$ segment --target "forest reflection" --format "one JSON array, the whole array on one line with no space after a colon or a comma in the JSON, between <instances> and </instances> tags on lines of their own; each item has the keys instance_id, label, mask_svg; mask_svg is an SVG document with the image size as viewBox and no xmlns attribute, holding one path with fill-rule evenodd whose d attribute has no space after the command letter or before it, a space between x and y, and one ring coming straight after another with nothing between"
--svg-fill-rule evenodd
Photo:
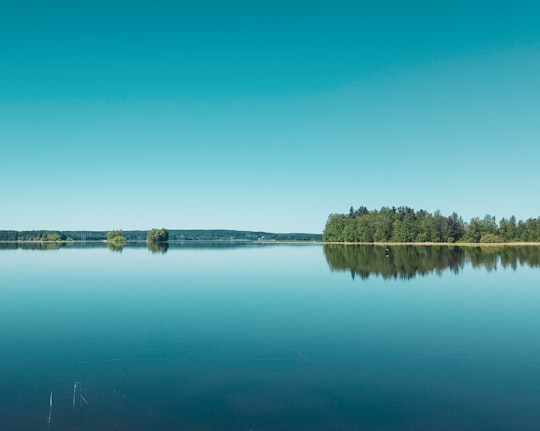
<instances>
[{"instance_id":1,"label":"forest reflection","mask_svg":"<svg viewBox=\"0 0 540 431\"><path fill-rule=\"evenodd\" d=\"M402 279L408 279L433 273L439 274L446 270L458 273L468 262L474 267L480 267L488 270L496 270L498 266L516 268L522 265L527 265L531 267L540 267L540 247L534 246L500 246L475 247L443 246L414 246L410 245L396 246L372 245L324 245L324 253L331 270L336 271L350 271L352 278L368 279L371 275L380 276L385 279L397 278Z\"/></svg>"},{"instance_id":2,"label":"forest reflection","mask_svg":"<svg viewBox=\"0 0 540 431\"><path fill-rule=\"evenodd\" d=\"M203 241L190 240L186 241L171 241L164 243L148 243L145 241L132 241L125 243L118 243L101 241L73 242L42 242L38 241L28 242L0 242L0 250L14 250L18 249L25 250L54 250L70 248L77 249L100 248L107 248L111 251L116 252L121 252L126 249L137 249L146 248L152 253L164 254L171 249L227 249L249 247L267 247L280 246L276 243L267 243L252 241Z\"/></svg>"},{"instance_id":3,"label":"forest reflection","mask_svg":"<svg viewBox=\"0 0 540 431\"><path fill-rule=\"evenodd\" d=\"M128 243L124 242L102 242L104 241L70 243L62 242L37 242L18 243L16 242L0 242L0 250L5 249L9 249L13 250L17 249L28 250L57 250L63 248L108 248L111 252L120 253L126 248L146 248L152 253L166 253L169 248L169 243L148 243L145 241Z\"/></svg>"}]
</instances>

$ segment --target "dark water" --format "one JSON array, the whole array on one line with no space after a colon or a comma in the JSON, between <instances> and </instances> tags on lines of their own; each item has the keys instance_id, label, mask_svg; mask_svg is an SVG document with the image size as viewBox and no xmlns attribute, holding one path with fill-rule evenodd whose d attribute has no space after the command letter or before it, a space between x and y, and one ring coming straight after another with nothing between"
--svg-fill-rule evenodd
<instances>
[{"instance_id":1,"label":"dark water","mask_svg":"<svg viewBox=\"0 0 540 431\"><path fill-rule=\"evenodd\" d=\"M165 250L128 246L116 251L103 247L44 249L37 247L0 248L0 430L536 430L540 429L540 248L530 248L366 247L324 247L317 245L223 246L172 244Z\"/></svg>"}]
</instances>

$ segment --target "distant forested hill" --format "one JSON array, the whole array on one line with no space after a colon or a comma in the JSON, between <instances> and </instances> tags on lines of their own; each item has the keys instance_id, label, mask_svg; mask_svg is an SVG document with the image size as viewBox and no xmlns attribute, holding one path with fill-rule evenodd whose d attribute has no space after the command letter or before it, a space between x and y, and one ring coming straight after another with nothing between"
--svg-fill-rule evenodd
<instances>
[{"instance_id":1,"label":"distant forested hill","mask_svg":"<svg viewBox=\"0 0 540 431\"><path fill-rule=\"evenodd\" d=\"M417 211L408 207L383 207L379 210L369 210L365 207L360 207L355 210L352 206L348 214L330 214L323 235L324 241L331 242L423 242L452 243L456 242L469 243L536 242L540 242L540 218L530 218L525 221L516 221L514 215L508 219L503 218L497 223L495 217L487 215L483 218L473 218L467 223L455 212L449 216L443 216L438 210L433 214L423 210Z\"/></svg>"},{"instance_id":2,"label":"distant forested hill","mask_svg":"<svg viewBox=\"0 0 540 431\"><path fill-rule=\"evenodd\" d=\"M214 241L236 240L253 241L322 241L322 234L298 233L276 233L229 230L168 230L169 234L169 241L191 241L195 240ZM40 241L44 238L52 234L57 234L62 242L71 239L77 241L103 241L107 239L107 231L61 231L39 230L26 231L0 230L0 241ZM148 230L138 230L134 231L123 231L124 237L129 241L146 241Z\"/></svg>"}]
</instances>

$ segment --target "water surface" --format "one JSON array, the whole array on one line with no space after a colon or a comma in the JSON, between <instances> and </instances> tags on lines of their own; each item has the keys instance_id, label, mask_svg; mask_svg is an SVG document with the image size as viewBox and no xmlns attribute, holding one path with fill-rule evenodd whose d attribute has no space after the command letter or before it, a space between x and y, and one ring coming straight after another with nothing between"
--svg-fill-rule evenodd
<instances>
[{"instance_id":1,"label":"water surface","mask_svg":"<svg viewBox=\"0 0 540 431\"><path fill-rule=\"evenodd\" d=\"M536 430L540 428L540 280L538 248L358 247L307 245L172 244L161 251L132 246L114 252L103 246L46 250L36 247L0 248L0 430L386 430ZM78 382L74 407L73 383Z\"/></svg>"}]
</instances>

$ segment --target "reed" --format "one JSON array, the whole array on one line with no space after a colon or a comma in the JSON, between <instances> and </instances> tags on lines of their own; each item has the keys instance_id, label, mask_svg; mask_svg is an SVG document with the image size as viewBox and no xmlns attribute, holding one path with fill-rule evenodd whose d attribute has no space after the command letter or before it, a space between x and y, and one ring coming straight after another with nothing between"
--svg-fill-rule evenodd
<instances>
[{"instance_id":1,"label":"reed","mask_svg":"<svg viewBox=\"0 0 540 431\"><path fill-rule=\"evenodd\" d=\"M50 425L52 416L53 398L53 392L50 393L50 398L49 403L50 405L48 419L47 417L49 426Z\"/></svg>"},{"instance_id":2,"label":"reed","mask_svg":"<svg viewBox=\"0 0 540 431\"><path fill-rule=\"evenodd\" d=\"M76 399L76 395L78 387L79 389L80 383L77 381L75 381L73 387L73 409L75 409Z\"/></svg>"},{"instance_id":3,"label":"reed","mask_svg":"<svg viewBox=\"0 0 540 431\"><path fill-rule=\"evenodd\" d=\"M82 393L82 390L80 382L76 381L75 380L73 387L73 393L72 404L74 411L77 404L77 399L78 401L78 407L82 407L84 402L87 407L88 403Z\"/></svg>"}]
</instances>

